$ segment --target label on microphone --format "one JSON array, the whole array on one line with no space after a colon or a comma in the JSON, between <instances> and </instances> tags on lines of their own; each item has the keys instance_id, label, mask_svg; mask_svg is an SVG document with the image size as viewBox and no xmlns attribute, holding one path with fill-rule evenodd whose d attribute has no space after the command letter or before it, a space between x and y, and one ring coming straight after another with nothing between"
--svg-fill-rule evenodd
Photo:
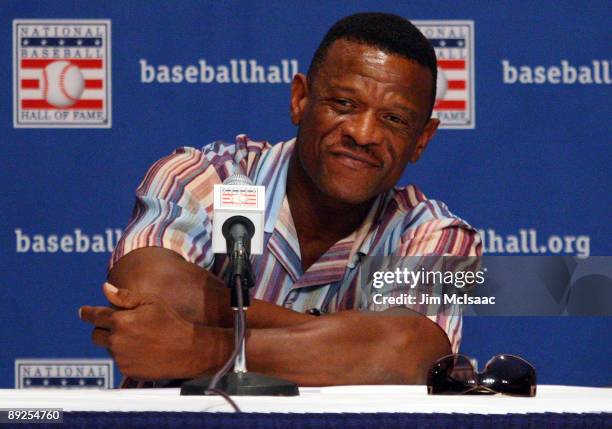
<instances>
[{"instance_id":1,"label":"label on microphone","mask_svg":"<svg viewBox=\"0 0 612 429\"><path fill-rule=\"evenodd\" d=\"M213 227L212 233L213 253L226 253L227 249L227 244L222 232L223 224L231 218L235 216L242 216L248 218L253 224L255 228L255 233L251 240L251 255L263 254L263 235L265 216L265 187L253 185L234 185L220 184L214 186Z\"/></svg>"},{"instance_id":2,"label":"label on microphone","mask_svg":"<svg viewBox=\"0 0 612 429\"><path fill-rule=\"evenodd\" d=\"M258 202L258 187L251 186L247 187L239 186L222 186L220 193L220 207L245 207L243 206L252 207L256 207Z\"/></svg>"}]
</instances>

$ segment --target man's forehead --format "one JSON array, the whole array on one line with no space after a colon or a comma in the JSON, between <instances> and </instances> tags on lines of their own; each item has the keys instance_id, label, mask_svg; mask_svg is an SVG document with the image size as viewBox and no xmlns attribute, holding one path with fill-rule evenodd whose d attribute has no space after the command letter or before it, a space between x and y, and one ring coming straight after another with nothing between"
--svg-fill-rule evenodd
<instances>
[{"instance_id":1,"label":"man's forehead","mask_svg":"<svg viewBox=\"0 0 612 429\"><path fill-rule=\"evenodd\" d=\"M403 57L397 54L387 52L378 47L357 42L339 39L329 47L325 59L320 65L316 73L323 82L343 80L353 74L359 75L383 82L410 87L414 86L416 80L422 85L428 83L427 76L432 76L425 67L412 60Z\"/></svg>"}]
</instances>

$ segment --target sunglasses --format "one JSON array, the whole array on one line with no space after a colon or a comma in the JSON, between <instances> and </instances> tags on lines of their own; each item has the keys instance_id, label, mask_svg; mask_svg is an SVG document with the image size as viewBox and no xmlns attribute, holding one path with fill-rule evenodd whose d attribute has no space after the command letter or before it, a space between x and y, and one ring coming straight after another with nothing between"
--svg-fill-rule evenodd
<instances>
[{"instance_id":1,"label":"sunglasses","mask_svg":"<svg viewBox=\"0 0 612 429\"><path fill-rule=\"evenodd\" d=\"M474 367L469 357L461 354L452 354L443 357L435 362L429 370L427 383L429 395L497 394L498 393L516 396L532 397L536 395L536 370L529 362L518 356L507 354L500 354L495 356L488 361L483 372L479 373Z\"/></svg>"}]
</instances>

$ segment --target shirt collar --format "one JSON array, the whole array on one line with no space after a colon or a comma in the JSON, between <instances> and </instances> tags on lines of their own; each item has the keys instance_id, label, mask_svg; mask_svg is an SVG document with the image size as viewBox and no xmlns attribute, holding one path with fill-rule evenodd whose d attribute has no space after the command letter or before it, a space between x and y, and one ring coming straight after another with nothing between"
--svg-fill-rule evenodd
<instances>
[{"instance_id":1,"label":"shirt collar","mask_svg":"<svg viewBox=\"0 0 612 429\"><path fill-rule=\"evenodd\" d=\"M263 156L271 158L269 159L260 159L259 166L267 165L266 161L274 163L274 159L278 159L276 168L259 168L256 172L253 180L255 184L260 185L265 183L266 189L266 207L264 231L267 233L272 233L276 225L286 192L286 185L289 162L295 145L295 138L288 141L280 143L273 146Z\"/></svg>"},{"instance_id":2,"label":"shirt collar","mask_svg":"<svg viewBox=\"0 0 612 429\"><path fill-rule=\"evenodd\" d=\"M330 247L299 279L292 288L297 288L334 283L339 282L343 279L347 269L352 269L356 267L362 253L367 254L373 234L372 234L375 220L379 214L383 196L379 196L375 200L366 217L360 226L353 232Z\"/></svg>"},{"instance_id":3,"label":"shirt collar","mask_svg":"<svg viewBox=\"0 0 612 429\"><path fill-rule=\"evenodd\" d=\"M354 236L353 243L347 263L347 267L351 269L355 268L361 256L366 255L370 253L371 243L375 235L377 224L376 220L379 219L386 202L386 194L378 196L372 205L363 223L353 234Z\"/></svg>"}]
</instances>

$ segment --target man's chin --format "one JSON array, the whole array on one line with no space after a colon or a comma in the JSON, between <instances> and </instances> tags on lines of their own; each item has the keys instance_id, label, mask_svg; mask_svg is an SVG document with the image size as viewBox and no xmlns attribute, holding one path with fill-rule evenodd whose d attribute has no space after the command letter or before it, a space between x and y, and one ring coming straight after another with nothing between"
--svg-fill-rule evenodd
<instances>
[{"instance_id":1,"label":"man's chin","mask_svg":"<svg viewBox=\"0 0 612 429\"><path fill-rule=\"evenodd\" d=\"M332 200L343 204L355 206L364 204L372 201L378 194L374 191L370 191L368 186L361 184L347 181L347 182L328 187L322 190L324 194Z\"/></svg>"}]
</instances>

